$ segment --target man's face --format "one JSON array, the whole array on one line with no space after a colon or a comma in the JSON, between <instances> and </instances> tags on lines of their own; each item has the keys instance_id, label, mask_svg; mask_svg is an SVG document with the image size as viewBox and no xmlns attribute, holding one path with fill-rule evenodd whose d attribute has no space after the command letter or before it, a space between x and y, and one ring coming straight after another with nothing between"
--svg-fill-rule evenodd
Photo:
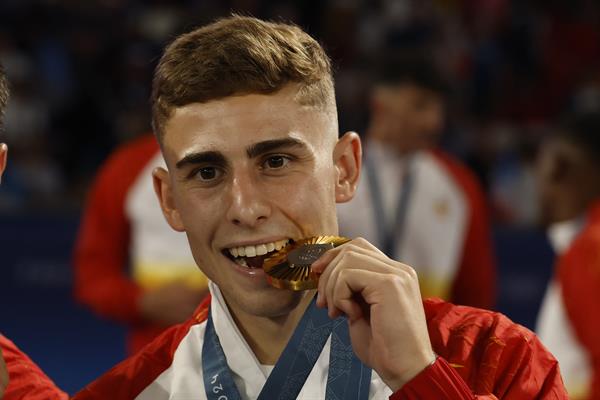
<instances>
[{"instance_id":1,"label":"man's face","mask_svg":"<svg viewBox=\"0 0 600 400\"><path fill-rule=\"evenodd\" d=\"M253 315L274 317L286 314L301 300L303 294L273 288L267 283L258 258L235 261L233 256L243 250L246 256L271 251L283 242L324 234L337 234L335 200L349 200L341 196L338 182L344 173L344 165L340 167L337 137L337 123L334 115L306 106L299 105L294 99L295 87L289 86L274 94L235 96L202 104L195 103L176 109L166 126L163 142L163 151L169 171L155 171L155 183L167 220L174 229L186 232L194 258L205 274L219 286L230 306Z\"/></svg>"},{"instance_id":2,"label":"man's face","mask_svg":"<svg viewBox=\"0 0 600 400\"><path fill-rule=\"evenodd\" d=\"M443 99L439 94L429 89L423 88L413 84L405 84L397 86L380 88L377 95L380 106L380 116L386 132L384 136L387 143L391 144L401 153L407 153L428 147L434 144L442 131L445 117Z\"/></svg>"}]
</instances>

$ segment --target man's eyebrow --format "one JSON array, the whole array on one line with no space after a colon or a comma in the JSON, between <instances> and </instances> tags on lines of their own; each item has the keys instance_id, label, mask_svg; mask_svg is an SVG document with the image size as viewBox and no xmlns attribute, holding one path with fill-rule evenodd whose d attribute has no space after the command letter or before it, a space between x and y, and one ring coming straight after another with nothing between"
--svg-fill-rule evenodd
<instances>
[{"instance_id":1,"label":"man's eyebrow","mask_svg":"<svg viewBox=\"0 0 600 400\"><path fill-rule=\"evenodd\" d=\"M204 152L197 152L188 154L176 163L176 168L180 169L188 165L194 165L206 163L222 165L226 165L226 160L222 153L214 151L208 151Z\"/></svg>"},{"instance_id":2,"label":"man's eyebrow","mask_svg":"<svg viewBox=\"0 0 600 400\"><path fill-rule=\"evenodd\" d=\"M298 139L290 138L285 138L281 139L277 139L269 140L261 142L254 144L247 149L247 154L249 158L254 158L262 154L269 152L286 148L307 148L306 144Z\"/></svg>"}]
</instances>

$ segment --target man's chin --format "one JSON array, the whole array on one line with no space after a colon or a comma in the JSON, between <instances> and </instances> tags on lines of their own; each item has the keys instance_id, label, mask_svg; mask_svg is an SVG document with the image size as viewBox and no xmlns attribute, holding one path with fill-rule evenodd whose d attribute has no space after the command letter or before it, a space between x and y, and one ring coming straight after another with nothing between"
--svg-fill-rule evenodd
<instances>
[{"instance_id":1,"label":"man's chin","mask_svg":"<svg viewBox=\"0 0 600 400\"><path fill-rule=\"evenodd\" d=\"M224 293L228 304L235 303L239 310L249 315L264 318L276 318L287 315L296 308L307 293L303 292L296 292L268 287L263 290L257 291L246 297L242 298L234 293L231 299L227 299L228 296Z\"/></svg>"}]
</instances>

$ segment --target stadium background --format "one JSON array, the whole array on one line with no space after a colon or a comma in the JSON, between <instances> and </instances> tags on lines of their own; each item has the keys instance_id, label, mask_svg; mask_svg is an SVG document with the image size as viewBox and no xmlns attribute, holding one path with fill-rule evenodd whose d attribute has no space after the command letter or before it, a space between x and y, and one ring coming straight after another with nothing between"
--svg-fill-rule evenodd
<instances>
[{"instance_id":1,"label":"stadium background","mask_svg":"<svg viewBox=\"0 0 600 400\"><path fill-rule=\"evenodd\" d=\"M600 108L600 5L597 1L521 0L383 0L229 1L21 0L1 0L0 5L0 61L6 67L13 90L2 139L10 145L9 165L0 193L0 331L15 340L63 388L72 393L124 357L123 329L100 319L73 302L71 291L71 252L84 197L97 167L116 145L150 130L148 100L152 71L164 44L179 33L233 12L298 23L322 42L334 60L341 129L363 131L368 119L367 95L370 79L368 66L388 52L418 49L431 55L453 91L448 101L450 114L442 146L465 161L481 180L490 201L500 273L499 310L528 327L532 327L552 266L552 252L536 220L535 189L533 171L536 145L563 111Z\"/></svg>"}]
</instances>

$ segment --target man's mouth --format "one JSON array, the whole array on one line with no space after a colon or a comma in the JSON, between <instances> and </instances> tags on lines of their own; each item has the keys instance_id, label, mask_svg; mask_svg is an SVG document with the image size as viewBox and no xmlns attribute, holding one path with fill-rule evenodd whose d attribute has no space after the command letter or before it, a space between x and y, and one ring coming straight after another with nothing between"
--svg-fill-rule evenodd
<instances>
[{"instance_id":1,"label":"man's mouth","mask_svg":"<svg viewBox=\"0 0 600 400\"><path fill-rule=\"evenodd\" d=\"M239 265L246 268L262 268L264 259L270 256L275 252L287 246L291 239L285 239L283 240L255 245L242 246L225 249L222 251L226 256Z\"/></svg>"}]
</instances>

